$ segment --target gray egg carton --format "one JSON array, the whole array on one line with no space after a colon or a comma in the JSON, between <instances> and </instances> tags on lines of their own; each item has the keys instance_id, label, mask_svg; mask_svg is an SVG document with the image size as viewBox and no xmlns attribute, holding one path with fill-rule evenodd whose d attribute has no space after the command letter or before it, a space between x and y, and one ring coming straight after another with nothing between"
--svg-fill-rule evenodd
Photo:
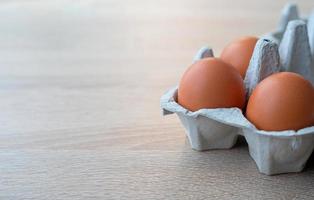
<instances>
[{"instance_id":1,"label":"gray egg carton","mask_svg":"<svg viewBox=\"0 0 314 200\"><path fill-rule=\"evenodd\" d=\"M235 144L239 135L244 136L248 144L250 154L257 166L260 172L269 175L292 172L301 172L314 149L314 126L301 129L297 131L292 130L282 131L268 131L258 130L253 124L248 121L239 108L227 108L203 109L193 112L186 109L177 103L177 87L174 87L165 93L161 98L161 107L165 116L176 112L186 131L186 134L193 149L200 151L216 149L227 149L232 148ZM244 81L246 89L246 98L248 99L252 91L261 80L274 73L281 71L290 71L298 73L314 84L314 13L307 19L299 19L296 5L292 4L287 4L283 10L281 19L278 30L261 37L256 44ZM203 47L197 53L194 58L194 62L200 59L213 56L213 50L208 47Z\"/></svg>"}]
</instances>

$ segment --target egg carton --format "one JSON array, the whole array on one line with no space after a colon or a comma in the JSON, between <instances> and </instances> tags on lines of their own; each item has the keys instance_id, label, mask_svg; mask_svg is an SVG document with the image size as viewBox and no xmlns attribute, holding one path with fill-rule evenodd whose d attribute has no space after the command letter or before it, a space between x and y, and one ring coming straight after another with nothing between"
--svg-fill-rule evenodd
<instances>
[{"instance_id":1,"label":"egg carton","mask_svg":"<svg viewBox=\"0 0 314 200\"><path fill-rule=\"evenodd\" d=\"M176 113L185 128L188 139L193 149L199 151L217 149L227 149L232 148L235 144L239 135L244 136L248 144L250 156L253 158L260 172L269 175L292 172L301 172L314 149L314 126L304 128L297 131L292 130L280 131L268 131L258 130L243 114L241 109L237 108L227 108L203 109L193 112L186 109L177 103L177 86L165 93L161 98L161 107L164 115ZM314 39L314 13L306 20L298 18L296 5L289 4L283 9L282 18L279 25L278 30L261 37L256 44L244 81L246 89L246 98L248 99L252 91L261 80L274 73L281 71L290 71L298 73L314 84L314 63L313 59ZM197 53L194 58L194 62L202 58L214 56L213 50L208 47L203 47Z\"/></svg>"}]
</instances>

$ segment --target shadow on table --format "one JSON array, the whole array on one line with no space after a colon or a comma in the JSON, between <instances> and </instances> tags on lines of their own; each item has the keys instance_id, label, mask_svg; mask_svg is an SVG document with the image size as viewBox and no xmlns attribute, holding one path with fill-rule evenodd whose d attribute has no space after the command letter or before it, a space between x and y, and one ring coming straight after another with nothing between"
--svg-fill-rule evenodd
<instances>
[{"instance_id":1,"label":"shadow on table","mask_svg":"<svg viewBox=\"0 0 314 200\"><path fill-rule=\"evenodd\" d=\"M314 150L308 160L304 169L306 171L314 170Z\"/></svg>"},{"instance_id":2,"label":"shadow on table","mask_svg":"<svg viewBox=\"0 0 314 200\"><path fill-rule=\"evenodd\" d=\"M244 137L240 135L239 135L235 146L238 147L248 147L248 145Z\"/></svg>"}]
</instances>

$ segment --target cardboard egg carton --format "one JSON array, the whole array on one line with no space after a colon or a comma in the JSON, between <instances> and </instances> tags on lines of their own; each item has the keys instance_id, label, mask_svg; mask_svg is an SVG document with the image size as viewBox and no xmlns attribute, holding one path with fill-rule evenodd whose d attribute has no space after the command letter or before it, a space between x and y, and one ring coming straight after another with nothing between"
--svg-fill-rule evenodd
<instances>
[{"instance_id":1,"label":"cardboard egg carton","mask_svg":"<svg viewBox=\"0 0 314 200\"><path fill-rule=\"evenodd\" d=\"M269 175L292 172L301 172L314 149L314 126L301 129L297 131L292 130L280 131L267 131L259 130L247 119L239 108L229 108L203 109L193 112L186 109L177 103L177 87L174 87L165 93L161 98L161 105L164 115L176 113L183 125L192 148L199 151L215 149L228 149L234 146L239 135L244 136L248 144L250 155L254 160L260 172ZM304 20L299 18L296 5L292 4L287 4L283 10L281 19L277 30L273 32L261 37L256 44L244 81L246 89L246 98L248 99L253 90L260 81L272 74L281 71L290 71L299 73L314 85L314 11L309 18ZM197 53L194 58L194 62L200 59L213 56L213 50L208 47L203 47Z\"/></svg>"}]
</instances>

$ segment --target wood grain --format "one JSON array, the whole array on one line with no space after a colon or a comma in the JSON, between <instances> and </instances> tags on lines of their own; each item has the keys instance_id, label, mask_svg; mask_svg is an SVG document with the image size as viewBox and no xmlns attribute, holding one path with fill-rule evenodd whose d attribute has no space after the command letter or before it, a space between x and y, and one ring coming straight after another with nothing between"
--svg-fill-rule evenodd
<instances>
[{"instance_id":1,"label":"wood grain","mask_svg":"<svg viewBox=\"0 0 314 200\"><path fill-rule=\"evenodd\" d=\"M13 0L0 2L0 199L220 199L314 199L314 155L303 173L267 176L258 173L255 164L249 156L246 142L241 138L235 148L229 150L198 152L191 150L180 124L176 116L162 117L159 105L159 99L163 92L177 83L198 48L204 45L212 45L217 56L223 46L233 39L245 35L259 35L274 29L285 1L248 1L242 0L231 3L227 0L173 1L96 0L74 1L67 0L49 1L28 0L24 1ZM313 1L298 1L303 13L308 13L314 6Z\"/></svg>"}]
</instances>

